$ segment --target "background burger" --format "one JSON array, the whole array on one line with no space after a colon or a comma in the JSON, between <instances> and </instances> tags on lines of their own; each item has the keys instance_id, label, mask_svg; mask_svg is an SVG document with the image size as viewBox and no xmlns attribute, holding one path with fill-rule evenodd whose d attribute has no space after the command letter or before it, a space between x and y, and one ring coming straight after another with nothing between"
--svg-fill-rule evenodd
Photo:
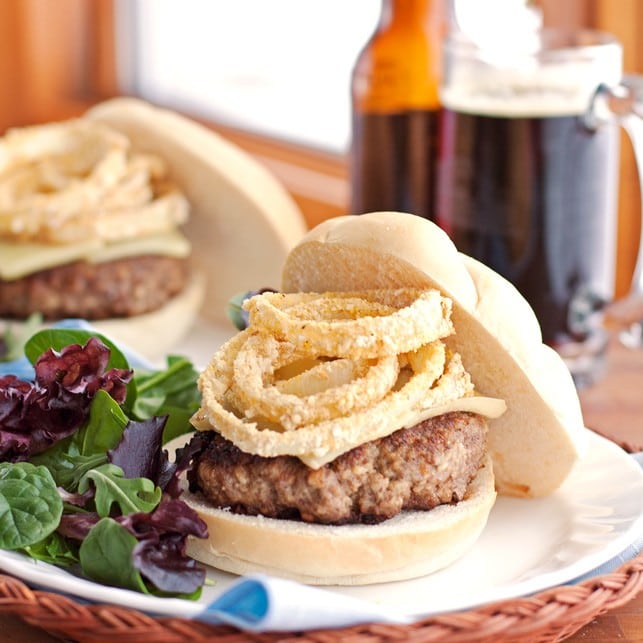
<instances>
[{"instance_id":1,"label":"background burger","mask_svg":"<svg viewBox=\"0 0 643 643\"><path fill-rule=\"evenodd\" d=\"M221 569L237 573L260 571L316 584L359 584L404 579L432 572L456 560L471 547L483 529L497 492L527 497L549 494L565 480L582 447L583 426L577 395L569 373L555 353L543 345L533 313L514 288L496 274L458 252L440 228L423 219L400 212L333 218L309 232L287 256L282 275L282 294L265 294L249 300L250 327L219 350L199 379L204 401L193 421L199 431L191 443L190 491L185 498L209 525L209 540L189 544L190 555ZM371 392L377 380L372 371L396 352L400 369L393 385L379 398ZM439 364L424 396L406 395L406 387ZM351 363L349 376L338 375L346 360ZM360 359L369 362L360 372Z\"/></svg>"},{"instance_id":2,"label":"background burger","mask_svg":"<svg viewBox=\"0 0 643 643\"><path fill-rule=\"evenodd\" d=\"M120 98L96 105L83 118L7 131L0 143L0 248L3 259L0 269L0 317L20 321L36 311L48 320L77 316L92 321L99 330L151 358L162 356L185 334L200 311L216 320L226 301L248 279L278 278L276 272L286 253L304 231L303 218L289 195L276 180L250 157L208 129L176 113L154 107L138 99ZM250 194L249 181L267 196L263 203ZM263 250L256 253L251 245L261 239ZM276 209L283 216L279 221L270 213Z\"/></svg>"}]
</instances>

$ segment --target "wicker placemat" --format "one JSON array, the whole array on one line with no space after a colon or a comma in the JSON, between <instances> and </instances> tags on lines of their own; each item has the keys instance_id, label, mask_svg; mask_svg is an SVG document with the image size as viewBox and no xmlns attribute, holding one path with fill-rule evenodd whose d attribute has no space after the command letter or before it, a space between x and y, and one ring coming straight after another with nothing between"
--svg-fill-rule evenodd
<instances>
[{"instance_id":1,"label":"wicker placemat","mask_svg":"<svg viewBox=\"0 0 643 643\"><path fill-rule=\"evenodd\" d=\"M84 642L137 643L144 640L156 643L184 643L188 641L223 641L227 642L292 640L330 643L334 641L392 641L397 640L471 642L559 641L572 634L596 617L633 599L643 588L643 552L613 572L572 585L555 587L529 597L501 601L472 610L435 616L407 625L366 624L337 629L294 633L275 633L253 634L227 626L211 626L201 622L178 618L155 618L134 610L108 605L78 603L70 598L50 592L33 590L16 578L0 574L0 612L16 614L30 624L53 634Z\"/></svg>"}]
</instances>

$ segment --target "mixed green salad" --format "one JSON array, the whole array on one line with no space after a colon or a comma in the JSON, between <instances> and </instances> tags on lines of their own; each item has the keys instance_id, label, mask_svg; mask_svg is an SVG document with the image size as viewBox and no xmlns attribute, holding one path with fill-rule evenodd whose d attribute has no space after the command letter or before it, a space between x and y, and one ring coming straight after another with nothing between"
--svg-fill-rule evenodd
<instances>
[{"instance_id":1,"label":"mixed green salad","mask_svg":"<svg viewBox=\"0 0 643 643\"><path fill-rule=\"evenodd\" d=\"M68 568L72 572L97 582L161 596L199 597L206 572L184 553L187 536L207 538L207 526L181 499L178 477L191 458L189 446L179 452L172 463L162 445L175 437L193 431L188 419L199 407L200 396L196 383L198 373L187 358L170 356L164 369L132 368L119 348L106 338L88 330L53 328L36 332L20 347L33 367L33 379L10 374L0 375L0 548L19 551L32 558ZM17 356L12 344L10 357Z\"/></svg>"}]
</instances>

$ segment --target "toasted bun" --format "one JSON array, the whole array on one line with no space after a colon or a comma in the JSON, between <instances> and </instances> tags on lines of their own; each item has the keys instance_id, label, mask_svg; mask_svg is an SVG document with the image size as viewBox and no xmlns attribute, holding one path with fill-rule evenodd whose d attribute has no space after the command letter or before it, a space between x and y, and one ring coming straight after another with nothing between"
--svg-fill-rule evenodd
<instances>
[{"instance_id":1,"label":"toasted bun","mask_svg":"<svg viewBox=\"0 0 643 643\"><path fill-rule=\"evenodd\" d=\"M449 341L460 354L478 392L487 396L504 398L508 410L490 425L489 438L497 489L500 493L526 497L542 496L558 488L570 472L583 446L583 422L577 393L568 369L556 353L543 344L539 325L530 306L510 283L480 263L459 253L446 234L435 224L412 214L384 212L338 217L326 221L309 232L288 255L282 272L282 289L287 292L306 291L320 292L408 286L437 288L454 301L453 318L455 334Z\"/></svg>"},{"instance_id":2,"label":"toasted bun","mask_svg":"<svg viewBox=\"0 0 643 643\"><path fill-rule=\"evenodd\" d=\"M209 539L189 539L187 553L194 558L219 569L238 574L260 572L318 585L358 585L407 579L424 575L445 567L464 555L476 541L485 525L496 496L491 466L487 461L472 483L467 498L457 504L440 506L429 511L404 512L378 525L353 525L331 526L253 516L240 515L212 507L199 496L185 491L181 498L195 509L208 526Z\"/></svg>"},{"instance_id":3,"label":"toasted bun","mask_svg":"<svg viewBox=\"0 0 643 643\"><path fill-rule=\"evenodd\" d=\"M165 160L171 177L185 194L191 204L191 216L184 230L192 244L195 263L206 274L205 301L202 314L213 321L224 320L227 301L238 293L279 283L281 267L289 250L307 230L302 214L288 193L272 174L246 153L209 129L172 111L155 107L139 99L120 97L98 104L87 112L86 117L106 124L128 136L137 151L157 154Z\"/></svg>"}]
</instances>

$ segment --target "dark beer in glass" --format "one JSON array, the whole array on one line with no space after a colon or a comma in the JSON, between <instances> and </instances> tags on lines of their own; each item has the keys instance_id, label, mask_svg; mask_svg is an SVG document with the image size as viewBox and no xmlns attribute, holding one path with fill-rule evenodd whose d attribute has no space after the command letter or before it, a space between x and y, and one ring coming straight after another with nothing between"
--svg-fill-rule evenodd
<instances>
[{"instance_id":1,"label":"dark beer in glass","mask_svg":"<svg viewBox=\"0 0 643 643\"><path fill-rule=\"evenodd\" d=\"M447 52L451 68L441 96L443 107L438 186L437 223L447 231L459 250L483 262L511 281L531 304L542 327L544 341L556 347L586 341L591 333L592 310L612 299L615 267L615 223L619 130L617 122L588 122L588 114L596 88L602 83L620 79L620 48L606 44L582 47L559 39L541 44L544 50L517 61L481 60L473 47L452 43Z\"/></svg>"}]
</instances>

